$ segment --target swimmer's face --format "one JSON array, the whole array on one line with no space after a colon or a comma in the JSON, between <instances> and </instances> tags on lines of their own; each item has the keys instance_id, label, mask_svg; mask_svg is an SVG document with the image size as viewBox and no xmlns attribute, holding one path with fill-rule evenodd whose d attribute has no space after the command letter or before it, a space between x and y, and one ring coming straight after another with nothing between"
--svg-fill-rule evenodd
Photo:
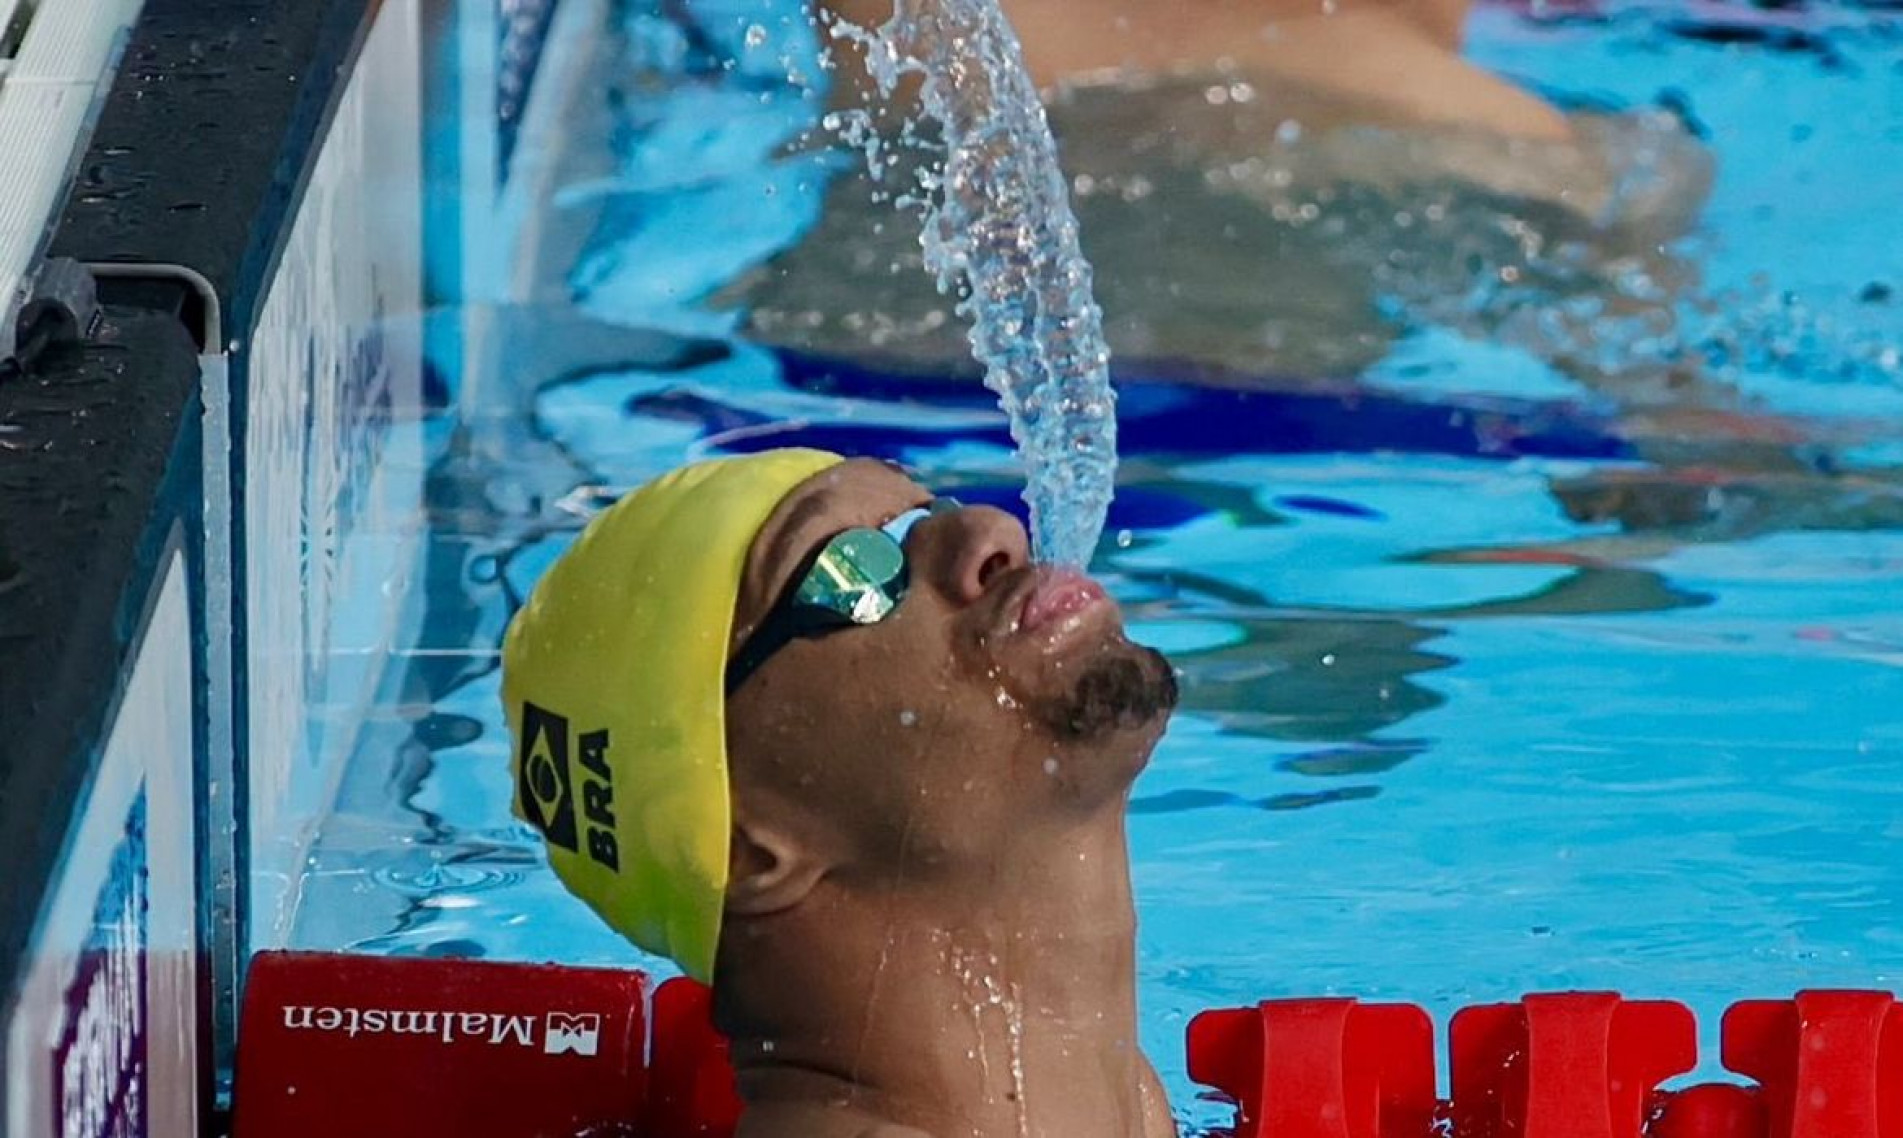
<instances>
[{"instance_id":1,"label":"swimmer's face","mask_svg":"<svg viewBox=\"0 0 1903 1138\"><path fill-rule=\"evenodd\" d=\"M1161 655L1126 640L1117 606L1090 582L1033 568L1023 527L1001 510L976 506L931 515L913 526L904 542L910 583L897 609L880 622L791 641L772 655L728 699L728 734L738 795L756 790L847 821L859 854L902 845L913 855L944 854L994 841L1040 815L1117 806L1146 761L1177 698L1173 673ZM738 649L796 583L821 545L849 527L877 527L934 499L932 493L885 464L862 460L839 465L803 483L774 511L749 552L730 651Z\"/></svg>"}]
</instances>

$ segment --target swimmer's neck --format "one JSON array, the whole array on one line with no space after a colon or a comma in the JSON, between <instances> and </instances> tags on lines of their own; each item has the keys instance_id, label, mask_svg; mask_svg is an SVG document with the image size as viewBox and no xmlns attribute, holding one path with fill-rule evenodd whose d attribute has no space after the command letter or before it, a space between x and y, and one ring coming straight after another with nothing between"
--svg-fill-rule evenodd
<instances>
[{"instance_id":1,"label":"swimmer's neck","mask_svg":"<svg viewBox=\"0 0 1903 1138\"><path fill-rule=\"evenodd\" d=\"M1086 1134L1103 1138L1157 1138L1172 1133L1159 1085L1138 1047L1134 981L1134 921L1121 805L1116 812L1060 832L1028 836L975 879L884 885L829 884L806 905L768 921L729 927L722 943L719 1020L730 1039L747 1113L763 1118L800 1112L840 1106L856 1117L914 1126L937 1138L1015 1138L1022 1134ZM765 1125L744 1132L771 1137L781 1132Z\"/></svg>"}]
</instances>

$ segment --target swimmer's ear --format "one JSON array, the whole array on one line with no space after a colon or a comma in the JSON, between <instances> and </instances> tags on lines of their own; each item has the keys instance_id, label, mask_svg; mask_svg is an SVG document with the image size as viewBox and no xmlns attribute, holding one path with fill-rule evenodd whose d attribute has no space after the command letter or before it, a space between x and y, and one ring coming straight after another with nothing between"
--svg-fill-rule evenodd
<instances>
[{"instance_id":1,"label":"swimmer's ear","mask_svg":"<svg viewBox=\"0 0 1903 1138\"><path fill-rule=\"evenodd\" d=\"M825 875L825 865L785 832L768 824L746 818L736 812L730 845L730 878L724 902L728 911L747 916L767 915L793 907L806 897Z\"/></svg>"}]
</instances>

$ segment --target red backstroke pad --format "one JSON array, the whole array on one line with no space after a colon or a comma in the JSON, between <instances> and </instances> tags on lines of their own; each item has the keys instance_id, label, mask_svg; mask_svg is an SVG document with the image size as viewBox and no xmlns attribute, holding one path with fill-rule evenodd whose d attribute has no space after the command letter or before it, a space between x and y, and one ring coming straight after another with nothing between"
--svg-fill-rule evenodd
<instances>
[{"instance_id":1,"label":"red backstroke pad","mask_svg":"<svg viewBox=\"0 0 1903 1138\"><path fill-rule=\"evenodd\" d=\"M636 1120L644 1103L648 979L640 973L466 961L440 961L320 954L266 953L254 958L247 983L234 1091L236 1138L417 1138L452 1134L472 1138L574 1138L578 1135L632 1133L615 1124Z\"/></svg>"}]
</instances>

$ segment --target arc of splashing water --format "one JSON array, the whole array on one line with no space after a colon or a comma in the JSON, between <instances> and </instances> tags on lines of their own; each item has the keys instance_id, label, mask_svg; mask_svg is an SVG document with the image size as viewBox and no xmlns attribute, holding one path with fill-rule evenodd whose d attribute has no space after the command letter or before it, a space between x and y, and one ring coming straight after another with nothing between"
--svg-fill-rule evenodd
<instances>
[{"instance_id":1,"label":"arc of splashing water","mask_svg":"<svg viewBox=\"0 0 1903 1138\"><path fill-rule=\"evenodd\" d=\"M920 104L943 132L944 167L930 182L921 238L925 261L942 291L960 296L956 311L970 323L970 346L1008 417L1025 466L1037 560L1082 568L1096 547L1114 491L1116 452L1115 397L1109 383L1109 353L1061 167L1042 103L1023 63L1021 46L995 0L896 0L893 20L871 32L838 21L833 34L860 43L882 96L890 97L906 74L921 77ZM877 164L876 147L867 146L868 159Z\"/></svg>"}]
</instances>

